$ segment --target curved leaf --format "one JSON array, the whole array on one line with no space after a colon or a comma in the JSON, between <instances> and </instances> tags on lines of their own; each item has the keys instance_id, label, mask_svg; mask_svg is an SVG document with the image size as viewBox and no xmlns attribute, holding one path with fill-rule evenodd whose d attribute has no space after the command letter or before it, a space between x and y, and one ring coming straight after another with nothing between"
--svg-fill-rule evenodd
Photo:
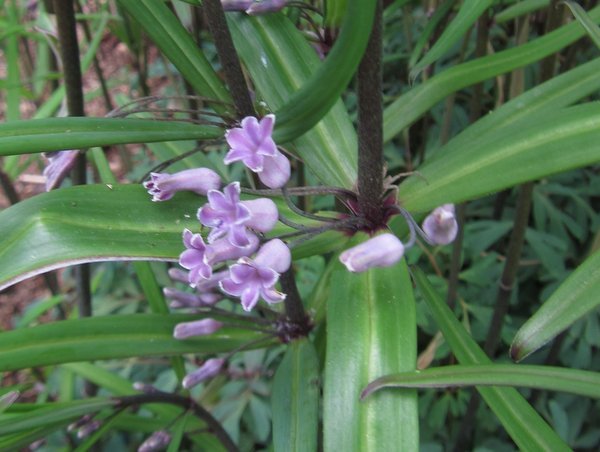
<instances>
[{"instance_id":1,"label":"curved leaf","mask_svg":"<svg viewBox=\"0 0 600 452\"><path fill-rule=\"evenodd\" d=\"M565 3L569 8L575 17L584 28L592 40L599 49L600 47L600 28L592 19L584 9L577 3L571 0L565 0L564 4Z\"/></svg>"},{"instance_id":2,"label":"curved leaf","mask_svg":"<svg viewBox=\"0 0 600 452\"><path fill-rule=\"evenodd\" d=\"M451 152L445 152L436 158L429 161L419 169L420 177L411 177L399 186L399 201L408 211L425 211L448 202L458 202L479 197L523 182L584 166L600 161L600 103L590 103L553 112L546 112L535 117L491 132L473 140L461 148L454 147Z\"/></svg>"},{"instance_id":3,"label":"curved leaf","mask_svg":"<svg viewBox=\"0 0 600 452\"><path fill-rule=\"evenodd\" d=\"M565 47L583 36L585 32L578 23L571 23L531 42L521 46L455 66L437 75L402 95L386 108L384 112L384 141L389 141L425 113L438 102L450 94L463 88L532 63L541 59ZM600 20L600 7L596 7L588 13L590 18L595 21Z\"/></svg>"},{"instance_id":4,"label":"curved leaf","mask_svg":"<svg viewBox=\"0 0 600 452\"><path fill-rule=\"evenodd\" d=\"M600 374L595 372L547 366L504 364L479 364L477 365L456 365L426 369L421 371L401 373L382 377L369 384L363 392L362 397L367 397L374 392L384 388L440 388L474 386L507 386L526 387L577 394L585 397L600 398Z\"/></svg>"},{"instance_id":5,"label":"curved leaf","mask_svg":"<svg viewBox=\"0 0 600 452\"><path fill-rule=\"evenodd\" d=\"M320 391L319 378L319 366L316 352L312 343L307 338L291 343L275 374L271 398L273 410L273 445L275 451L291 452L302 451L310 452L317 450L317 440L319 413L319 395Z\"/></svg>"},{"instance_id":6,"label":"curved leaf","mask_svg":"<svg viewBox=\"0 0 600 452\"><path fill-rule=\"evenodd\" d=\"M139 119L93 118L74 117L16 121L0 124L0 156L83 148L119 144L187 140L201 140L221 138L224 134L223 130L218 127L193 124L173 121L167 122Z\"/></svg>"},{"instance_id":7,"label":"curved leaf","mask_svg":"<svg viewBox=\"0 0 600 452\"><path fill-rule=\"evenodd\" d=\"M414 299L406 265L403 259L398 265L384 269L375 269L359 274L353 274L341 268L333 274L331 295L327 307L327 346L325 372L323 428L324 434L324 449L346 451L419 450L417 402L416 392L411 390L393 393L381 393L363 402L359 401L360 392L367 383L380 376L392 372L414 370L416 365L416 317Z\"/></svg>"},{"instance_id":8,"label":"curved leaf","mask_svg":"<svg viewBox=\"0 0 600 452\"><path fill-rule=\"evenodd\" d=\"M492 4L494 0L464 0L456 16L448 26L444 30L431 49L415 66L411 71L410 76L413 80L423 69L436 61L452 48L461 37L466 34L469 29L477 20Z\"/></svg>"},{"instance_id":9,"label":"curved leaf","mask_svg":"<svg viewBox=\"0 0 600 452\"><path fill-rule=\"evenodd\" d=\"M270 15L258 18L244 18L234 15L229 22L234 41L239 54L251 75L259 93L271 110L276 110L287 102L291 95L302 87L316 70L320 62L315 52L300 33L284 15ZM293 150L323 183L351 188L356 181L357 155L357 141L355 131L342 101L339 100L314 128L295 140ZM282 142L276 128L274 138Z\"/></svg>"},{"instance_id":10,"label":"curved leaf","mask_svg":"<svg viewBox=\"0 0 600 452\"><path fill-rule=\"evenodd\" d=\"M230 94L225 88L222 82L193 39L177 18L164 2L152 0L140 0L133 2L125 0L119 0L119 5L125 9L141 26L174 66L178 69L186 80L195 90L200 95L227 102L231 102ZM218 111L226 111L225 106L218 104L212 106ZM229 113L235 113L232 106Z\"/></svg>"},{"instance_id":11,"label":"curved leaf","mask_svg":"<svg viewBox=\"0 0 600 452\"><path fill-rule=\"evenodd\" d=\"M571 450L531 406L518 391L512 388L476 387L479 393L498 418L510 436L521 450L541 450L566 451ZM490 360L485 353L471 337L433 287L423 272L417 268L412 268L415 281L436 322L457 359L462 364L491 364Z\"/></svg>"},{"instance_id":12,"label":"curved leaf","mask_svg":"<svg viewBox=\"0 0 600 452\"><path fill-rule=\"evenodd\" d=\"M510 353L512 358L518 362L541 347L575 322L600 306L600 251L596 251L567 278L542 306L519 330L513 340Z\"/></svg>"},{"instance_id":13,"label":"curved leaf","mask_svg":"<svg viewBox=\"0 0 600 452\"><path fill-rule=\"evenodd\" d=\"M509 6L494 16L494 21L499 24L511 20L529 13L549 6L551 0L524 0L515 3Z\"/></svg>"},{"instance_id":14,"label":"curved leaf","mask_svg":"<svg viewBox=\"0 0 600 452\"><path fill-rule=\"evenodd\" d=\"M0 371L5 371L72 362L148 356L168 356L189 353L219 353L234 350L249 342L264 338L268 340L269 336L253 331L243 329L243 323L238 327L224 327L212 335L181 340L173 339L173 330L175 325L181 322L195 320L201 317L197 315L173 314L131 314L88 318L60 321L43 325L0 333ZM248 325L252 325L251 318Z\"/></svg>"}]
</instances>

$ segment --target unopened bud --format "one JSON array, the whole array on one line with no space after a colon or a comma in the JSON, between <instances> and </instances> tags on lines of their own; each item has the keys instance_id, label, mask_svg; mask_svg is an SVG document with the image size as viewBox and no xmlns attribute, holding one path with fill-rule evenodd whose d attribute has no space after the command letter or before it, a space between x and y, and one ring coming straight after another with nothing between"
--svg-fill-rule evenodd
<instances>
[{"instance_id":1,"label":"unopened bud","mask_svg":"<svg viewBox=\"0 0 600 452\"><path fill-rule=\"evenodd\" d=\"M195 386L203 381L213 377L217 375L221 371L226 359L214 358L208 360L199 368L195 371L187 375L183 378L182 384L185 389L189 389Z\"/></svg>"},{"instance_id":2,"label":"unopened bud","mask_svg":"<svg viewBox=\"0 0 600 452\"><path fill-rule=\"evenodd\" d=\"M433 210L431 214L426 217L423 223L422 228L432 243L438 245L445 245L451 243L456 238L458 230L458 224L455 217L455 209L453 204L445 204Z\"/></svg>"},{"instance_id":3,"label":"unopened bud","mask_svg":"<svg viewBox=\"0 0 600 452\"><path fill-rule=\"evenodd\" d=\"M163 430L164 431L158 431L154 433L143 442L138 448L138 452L153 452L162 450L168 445L171 440L171 436L168 432Z\"/></svg>"},{"instance_id":4,"label":"unopened bud","mask_svg":"<svg viewBox=\"0 0 600 452\"><path fill-rule=\"evenodd\" d=\"M400 240L394 235L390 233L386 233L376 236L362 243L344 251L339 258L349 271L354 272L362 272L375 267L388 267L393 265L401 259L404 253L404 246Z\"/></svg>"},{"instance_id":5,"label":"unopened bud","mask_svg":"<svg viewBox=\"0 0 600 452\"><path fill-rule=\"evenodd\" d=\"M183 339L195 336L203 336L213 334L222 327L222 323L211 318L207 318L201 320L189 322L185 322L177 324L174 330L174 334L173 335L175 339Z\"/></svg>"}]
</instances>

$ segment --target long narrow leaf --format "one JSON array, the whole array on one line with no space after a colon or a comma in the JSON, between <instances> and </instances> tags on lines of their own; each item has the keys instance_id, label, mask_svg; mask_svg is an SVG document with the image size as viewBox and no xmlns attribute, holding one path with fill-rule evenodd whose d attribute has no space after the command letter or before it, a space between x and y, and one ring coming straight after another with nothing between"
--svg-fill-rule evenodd
<instances>
[{"instance_id":1,"label":"long narrow leaf","mask_svg":"<svg viewBox=\"0 0 600 452\"><path fill-rule=\"evenodd\" d=\"M600 306L600 251L597 251L575 270L561 285L542 306L518 331L511 346L511 355L513 359L519 361L535 351L577 321Z\"/></svg>"},{"instance_id":2,"label":"long narrow leaf","mask_svg":"<svg viewBox=\"0 0 600 452\"><path fill-rule=\"evenodd\" d=\"M479 364L477 365L456 365L426 369L422 371L401 373L382 377L369 384L363 392L362 397L366 397L383 388L440 388L474 386L502 386L525 387L564 392L580 395L585 397L600 398L600 374L594 372L548 366L505 364Z\"/></svg>"},{"instance_id":3,"label":"long narrow leaf","mask_svg":"<svg viewBox=\"0 0 600 452\"><path fill-rule=\"evenodd\" d=\"M496 415L513 440L521 450L542 450L565 451L571 450L518 392L512 388L476 387L487 404ZM414 268L413 273L417 285L435 320L456 357L461 364L490 364L491 362L484 352L471 337L438 294L421 270Z\"/></svg>"},{"instance_id":4,"label":"long narrow leaf","mask_svg":"<svg viewBox=\"0 0 600 452\"><path fill-rule=\"evenodd\" d=\"M567 5L575 17L583 27L597 47L600 48L600 28L594 21L587 12L583 9L581 5L571 0L566 0L564 3Z\"/></svg>"}]
</instances>

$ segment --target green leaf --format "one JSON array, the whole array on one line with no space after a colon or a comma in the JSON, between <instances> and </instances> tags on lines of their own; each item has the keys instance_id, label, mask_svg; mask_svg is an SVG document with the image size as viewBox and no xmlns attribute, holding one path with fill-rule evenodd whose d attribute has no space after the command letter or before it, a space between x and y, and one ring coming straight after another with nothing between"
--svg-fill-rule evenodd
<instances>
[{"instance_id":1,"label":"green leaf","mask_svg":"<svg viewBox=\"0 0 600 452\"><path fill-rule=\"evenodd\" d=\"M179 122L167 122L139 119L93 118L80 118L55 118L35 120L15 121L8 123L0 124L0 155L11 155L93 147L119 144L156 142L194 139L199 140L215 139L223 137L223 130L214 126L208 126Z\"/></svg>"},{"instance_id":2,"label":"green leaf","mask_svg":"<svg viewBox=\"0 0 600 452\"><path fill-rule=\"evenodd\" d=\"M492 4L494 0L464 0L456 16L443 32L431 49L415 66L410 73L411 80L416 78L423 69L436 61L450 50L462 36L466 34L469 29L477 20Z\"/></svg>"},{"instance_id":3,"label":"green leaf","mask_svg":"<svg viewBox=\"0 0 600 452\"><path fill-rule=\"evenodd\" d=\"M0 333L0 371L5 371L72 362L147 356L169 356L187 353L217 353L231 351L249 342L270 337L259 333L242 329L243 323L238 327L224 327L212 335L185 340L173 339L173 328L180 322L195 320L203 316L187 315L134 314L128 315L110 316L61 321L43 325Z\"/></svg>"},{"instance_id":4,"label":"green leaf","mask_svg":"<svg viewBox=\"0 0 600 452\"><path fill-rule=\"evenodd\" d=\"M561 368L549 366L505 364L480 364L476 365L456 365L426 369L421 371L401 373L382 377L369 384L362 394L363 398L383 388L440 388L474 386L507 386L526 387L577 394L585 397L600 398L600 375L596 372Z\"/></svg>"},{"instance_id":5,"label":"green leaf","mask_svg":"<svg viewBox=\"0 0 600 452\"><path fill-rule=\"evenodd\" d=\"M528 43L515 48L504 51L455 66L437 75L402 95L386 108L384 112L384 141L389 141L448 95L468 86L527 65L539 60L567 46L584 35L584 30L576 23L571 23ZM593 21L600 19L600 7L596 7L588 13Z\"/></svg>"},{"instance_id":6,"label":"green leaf","mask_svg":"<svg viewBox=\"0 0 600 452\"><path fill-rule=\"evenodd\" d=\"M234 16L230 18L229 23L236 47L255 84L258 91L271 110L275 111L287 102L291 96L305 84L316 71L320 62L315 52L291 22L284 15L270 15L257 18L243 18ZM294 141L292 150L301 158L315 175L325 184L351 188L356 181L357 155L357 142L355 130L342 102L338 101L315 127ZM275 129L274 138L283 144L282 138Z\"/></svg>"},{"instance_id":7,"label":"green leaf","mask_svg":"<svg viewBox=\"0 0 600 452\"><path fill-rule=\"evenodd\" d=\"M444 17L446 17L449 12L455 4L455 0L444 0L435 10L435 11L428 21L426 26L420 34L418 39L411 54L408 64L411 68L415 66L415 64L420 56L423 49L428 42L436 28Z\"/></svg>"},{"instance_id":8,"label":"green leaf","mask_svg":"<svg viewBox=\"0 0 600 452\"><path fill-rule=\"evenodd\" d=\"M518 331L511 346L511 357L517 361L521 360L538 349L574 323L600 306L600 251L596 251L568 277L542 306Z\"/></svg>"},{"instance_id":9,"label":"green leaf","mask_svg":"<svg viewBox=\"0 0 600 452\"><path fill-rule=\"evenodd\" d=\"M570 0L566 0L564 3L567 5L575 17L583 27L597 47L600 48L600 28L594 21L590 16L582 7L582 6L575 2Z\"/></svg>"},{"instance_id":10,"label":"green leaf","mask_svg":"<svg viewBox=\"0 0 600 452\"><path fill-rule=\"evenodd\" d=\"M453 147L452 151L441 152L438 158L430 159L419 170L419 177L411 177L401 184L398 195L401 205L409 211L426 211L443 204L473 199L527 181L595 163L600 160L600 103L595 102L557 111L546 112L503 128L497 129L471 141L461 148Z\"/></svg>"},{"instance_id":11,"label":"green leaf","mask_svg":"<svg viewBox=\"0 0 600 452\"><path fill-rule=\"evenodd\" d=\"M180 71L182 75L198 94L210 98L227 102L232 102L229 92L225 88L221 80L203 54L194 40L182 25L177 18L164 2L152 0L140 0L133 2L124 0L117 2L136 20L173 65ZM224 112L229 111L222 104L213 104L214 110ZM233 107L229 107L230 113L234 113Z\"/></svg>"},{"instance_id":12,"label":"green leaf","mask_svg":"<svg viewBox=\"0 0 600 452\"><path fill-rule=\"evenodd\" d=\"M4 412L7 409L17 400L20 395L19 391L11 391L7 393L0 396L0 413Z\"/></svg>"},{"instance_id":13,"label":"green leaf","mask_svg":"<svg viewBox=\"0 0 600 452\"><path fill-rule=\"evenodd\" d=\"M549 6L551 0L522 0L524 1L519 1L509 6L494 16L494 21L499 24L500 24L524 15L531 12L536 11Z\"/></svg>"},{"instance_id":14,"label":"green leaf","mask_svg":"<svg viewBox=\"0 0 600 452\"><path fill-rule=\"evenodd\" d=\"M384 269L375 269L359 274L353 274L341 268L333 274L332 293L327 306L327 348L325 372L323 428L324 436L324 449L345 451L418 450L419 444L417 403L416 392L409 390L377 394L363 402L359 401L360 391L372 380L388 373L414 370L416 363L416 319L414 299L406 265L403 259L398 265Z\"/></svg>"},{"instance_id":15,"label":"green leaf","mask_svg":"<svg viewBox=\"0 0 600 452\"><path fill-rule=\"evenodd\" d=\"M521 450L541 450L566 451L571 450L529 404L514 388L476 387L479 393L498 418L510 436ZM490 360L468 333L433 287L423 272L417 268L412 268L414 279L420 291L436 322L459 363L467 365L490 364Z\"/></svg>"},{"instance_id":16,"label":"green leaf","mask_svg":"<svg viewBox=\"0 0 600 452\"><path fill-rule=\"evenodd\" d=\"M291 342L275 374L271 398L273 418L273 440L274 450L286 452L299 451L305 451L309 452L317 450L317 440L319 413L319 396L320 392L319 377L319 365L315 349L312 343L306 339Z\"/></svg>"},{"instance_id":17,"label":"green leaf","mask_svg":"<svg viewBox=\"0 0 600 452\"><path fill-rule=\"evenodd\" d=\"M50 270L84 262L92 262L116 260L164 260L177 261L182 249L182 232L184 227L194 231L201 229L196 217L198 208L205 202L205 198L189 193L180 193L168 202L154 204L141 185L112 185L108 184L71 187L39 195L17 204L0 212L0 223L6 232L0 236L0 290L30 277ZM293 257L297 259L333 250L349 240L340 232L330 231L300 244L293 249ZM286 209L282 202L278 204L280 212L293 221L311 226L315 221L309 222ZM278 226L272 234L290 232L290 227Z\"/></svg>"}]
</instances>

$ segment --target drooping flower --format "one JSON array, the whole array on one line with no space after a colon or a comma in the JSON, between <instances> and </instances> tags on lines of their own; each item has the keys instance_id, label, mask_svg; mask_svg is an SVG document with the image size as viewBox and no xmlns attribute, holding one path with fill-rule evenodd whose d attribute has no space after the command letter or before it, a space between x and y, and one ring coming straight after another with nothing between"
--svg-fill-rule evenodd
<instances>
[{"instance_id":1,"label":"drooping flower","mask_svg":"<svg viewBox=\"0 0 600 452\"><path fill-rule=\"evenodd\" d=\"M220 329L223 325L223 323L211 318L202 319L202 320L187 322L183 322L176 325L173 335L175 339L184 339L189 337L209 335L214 333Z\"/></svg>"},{"instance_id":2,"label":"drooping flower","mask_svg":"<svg viewBox=\"0 0 600 452\"><path fill-rule=\"evenodd\" d=\"M217 358L213 358L208 360L199 368L193 372L185 376L182 382L183 388L189 389L195 386L203 381L213 377L218 374L221 370L225 362L225 359Z\"/></svg>"},{"instance_id":3,"label":"drooping flower","mask_svg":"<svg viewBox=\"0 0 600 452\"><path fill-rule=\"evenodd\" d=\"M179 262L181 266L190 271L188 276L188 280L191 286L195 287L199 284L201 280L211 278L212 274L212 266L217 263L232 259L235 259L252 254L258 247L259 241L255 234L248 233L249 243L246 247L238 247L233 245L226 240L219 240L209 245L206 244L200 234L195 234L186 228L183 232L183 241L186 248L180 255Z\"/></svg>"},{"instance_id":4,"label":"drooping flower","mask_svg":"<svg viewBox=\"0 0 600 452\"><path fill-rule=\"evenodd\" d=\"M151 173L151 179L143 183L143 185L153 197L151 201L165 201L172 198L177 191L191 191L201 195L205 195L211 190L220 188L221 184L221 180L217 173L210 169L206 168L195 168L178 172L173 174L163 173Z\"/></svg>"},{"instance_id":5,"label":"drooping flower","mask_svg":"<svg viewBox=\"0 0 600 452\"><path fill-rule=\"evenodd\" d=\"M192 293L184 292L174 288L168 287L163 288L163 293L170 302L169 306L174 309L179 308L193 308L197 307L212 306L224 298L221 294L214 292L202 292Z\"/></svg>"},{"instance_id":6,"label":"drooping flower","mask_svg":"<svg viewBox=\"0 0 600 452\"><path fill-rule=\"evenodd\" d=\"M225 137L231 149L224 159L225 165L241 160L249 169L258 174L259 179L267 186L271 188L281 188L289 179L291 170L289 161L278 149L271 136L275 121L275 115L269 114L259 121L254 117L247 117L242 120L241 127L228 130Z\"/></svg>"},{"instance_id":7,"label":"drooping flower","mask_svg":"<svg viewBox=\"0 0 600 452\"><path fill-rule=\"evenodd\" d=\"M171 436L165 429L160 431L156 431L141 444L138 449L138 452L155 452L164 450L169 444L171 440Z\"/></svg>"},{"instance_id":8,"label":"drooping flower","mask_svg":"<svg viewBox=\"0 0 600 452\"><path fill-rule=\"evenodd\" d=\"M261 232L268 232L274 227L278 220L278 211L274 202L269 199L264 198L248 201L240 201L240 182L234 182L224 187L223 192L214 189L208 192L208 203L198 210L198 220L204 225L213 228L208 236L209 244L225 236L233 246L246 247L249 243L249 234L248 227Z\"/></svg>"},{"instance_id":9,"label":"drooping flower","mask_svg":"<svg viewBox=\"0 0 600 452\"><path fill-rule=\"evenodd\" d=\"M445 204L433 210L433 212L426 217L423 223L422 228L432 243L439 245L445 245L451 243L456 238L458 231L458 224L455 215L455 208L453 204Z\"/></svg>"},{"instance_id":10,"label":"drooping flower","mask_svg":"<svg viewBox=\"0 0 600 452\"><path fill-rule=\"evenodd\" d=\"M220 284L222 290L229 295L240 297L242 306L246 311L250 311L256 304L260 298L271 304L283 301L286 295L275 289L275 285L279 278L280 274L288 270L291 264L291 254L289 249L280 239L273 239L262 246L253 260L247 257L240 258L237 263L230 267L230 275L222 280Z\"/></svg>"},{"instance_id":11,"label":"drooping flower","mask_svg":"<svg viewBox=\"0 0 600 452\"><path fill-rule=\"evenodd\" d=\"M404 253L404 246L400 240L394 235L390 233L385 233L369 239L341 253L339 258L349 271L354 272L362 272L374 267L387 267L393 265L401 259Z\"/></svg>"},{"instance_id":12,"label":"drooping flower","mask_svg":"<svg viewBox=\"0 0 600 452\"><path fill-rule=\"evenodd\" d=\"M48 163L43 172L43 176L45 177L45 181L46 191L50 191L53 189L58 187L73 167L78 157L79 152L75 150L66 150L44 154L48 160Z\"/></svg>"},{"instance_id":13,"label":"drooping flower","mask_svg":"<svg viewBox=\"0 0 600 452\"><path fill-rule=\"evenodd\" d=\"M286 6L287 0L262 0L260 1L255 1L247 8L245 12L249 15L258 15L272 12L276 12L282 9Z\"/></svg>"}]
</instances>

